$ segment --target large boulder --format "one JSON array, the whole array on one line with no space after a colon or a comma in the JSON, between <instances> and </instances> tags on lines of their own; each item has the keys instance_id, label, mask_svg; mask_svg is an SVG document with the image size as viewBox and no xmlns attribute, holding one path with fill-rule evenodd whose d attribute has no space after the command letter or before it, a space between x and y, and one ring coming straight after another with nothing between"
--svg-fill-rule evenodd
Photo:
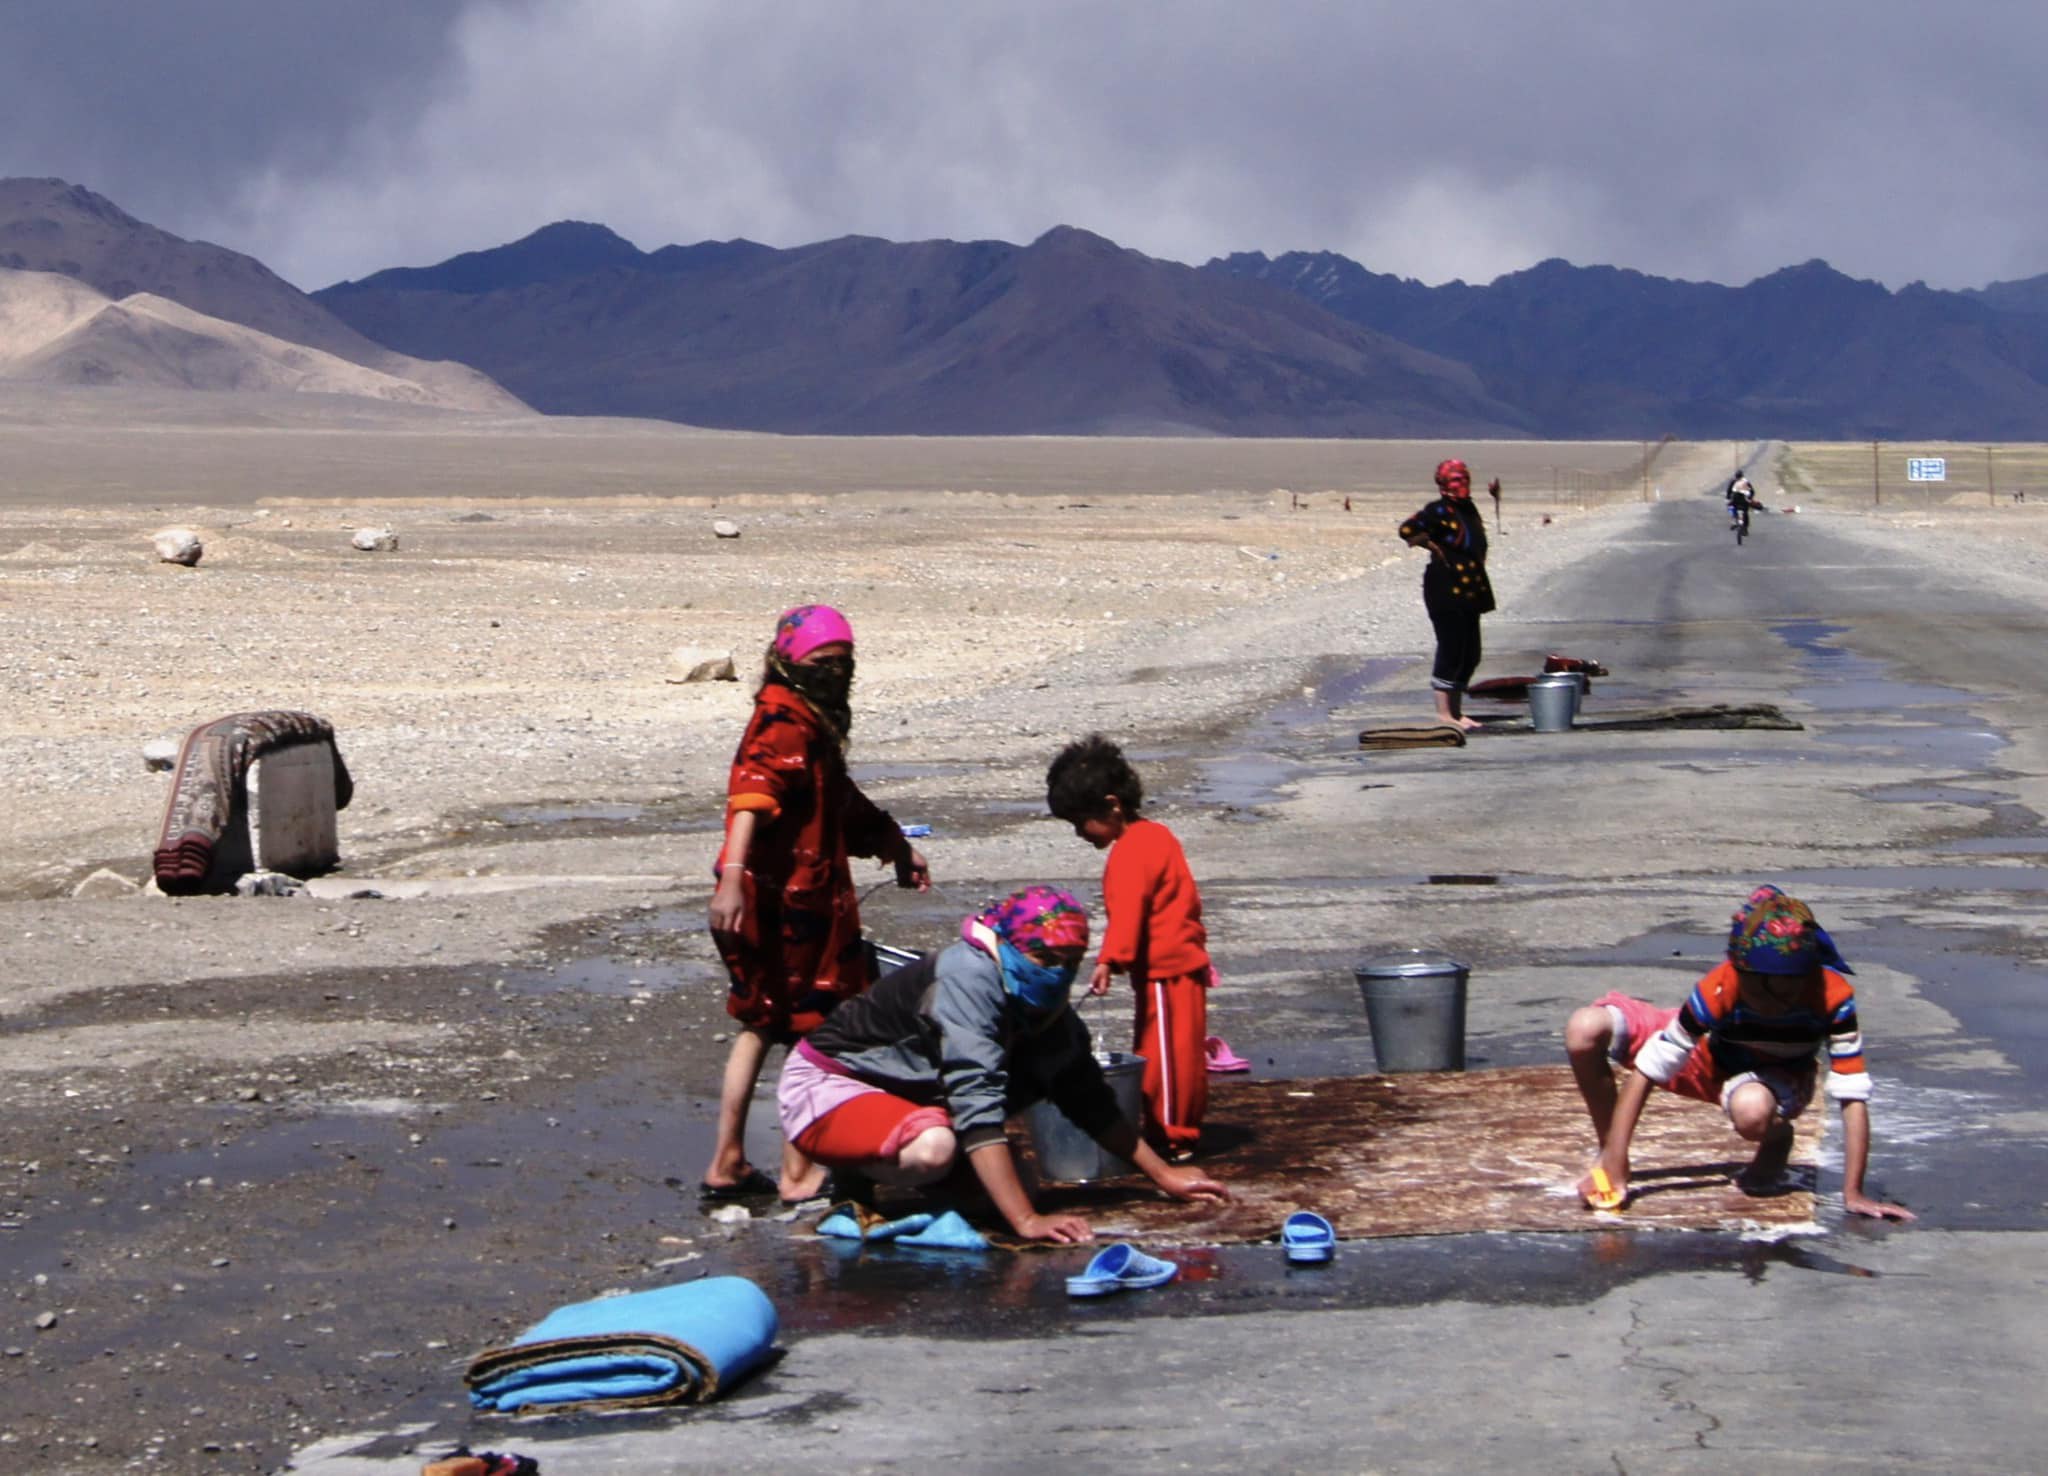
<instances>
[{"instance_id":1,"label":"large boulder","mask_svg":"<svg viewBox=\"0 0 2048 1476\"><path fill-rule=\"evenodd\" d=\"M386 552L395 551L399 545L398 535L389 527L373 528L356 528L350 540L353 547L363 551Z\"/></svg>"},{"instance_id":2,"label":"large boulder","mask_svg":"<svg viewBox=\"0 0 2048 1476\"><path fill-rule=\"evenodd\" d=\"M166 528L152 535L152 543L160 561L190 567L198 563L203 553L203 544L196 534L185 528Z\"/></svg>"}]
</instances>

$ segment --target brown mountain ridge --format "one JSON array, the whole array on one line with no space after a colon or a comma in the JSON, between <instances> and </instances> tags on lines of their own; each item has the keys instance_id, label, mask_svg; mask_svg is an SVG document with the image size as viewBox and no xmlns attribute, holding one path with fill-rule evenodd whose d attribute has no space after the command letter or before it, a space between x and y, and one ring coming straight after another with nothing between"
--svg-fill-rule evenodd
<instances>
[{"instance_id":1,"label":"brown mountain ridge","mask_svg":"<svg viewBox=\"0 0 2048 1476\"><path fill-rule=\"evenodd\" d=\"M0 178L0 268L23 274L53 274L83 283L124 310L101 310L68 347L24 368L20 363L45 346L0 342L0 360L16 360L16 376L76 383L113 383L181 388L313 389L477 411L520 412L526 408L482 374L463 364L409 357L362 336L253 258L209 243L187 241L128 215L102 196L57 179ZM18 300L47 293L47 286L16 280L11 291ZM292 365L289 345L317 351L321 358ZM125 308L127 301L146 297L157 301ZM209 326L210 322L255 332L251 334ZM351 376L337 364L368 372Z\"/></svg>"},{"instance_id":2,"label":"brown mountain ridge","mask_svg":"<svg viewBox=\"0 0 2048 1476\"><path fill-rule=\"evenodd\" d=\"M784 251L736 241L642 253L600 226L563 222L494 253L470 253L435 268L389 272L322 290L315 299L368 336L407 352L430 350L477 366L546 412L653 416L712 426L818 433L1199 433L1334 436L1524 432L1524 417L1485 391L1469 367L1357 325L1266 283L1234 282L1145 256L1078 229L1057 228L1025 247L994 241L897 243L853 236Z\"/></svg>"}]
</instances>

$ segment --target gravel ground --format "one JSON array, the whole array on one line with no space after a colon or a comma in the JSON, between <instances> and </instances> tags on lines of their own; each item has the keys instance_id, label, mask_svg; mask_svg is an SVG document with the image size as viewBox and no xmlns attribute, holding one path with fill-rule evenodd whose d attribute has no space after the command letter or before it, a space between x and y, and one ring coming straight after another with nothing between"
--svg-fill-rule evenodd
<instances>
[{"instance_id":1,"label":"gravel ground","mask_svg":"<svg viewBox=\"0 0 2048 1476\"><path fill-rule=\"evenodd\" d=\"M368 498L281 467L282 497L240 482L208 504L103 488L60 509L19 484L0 503L0 754L19 782L0 820L0 928L12 967L0 993L0 1225L13 1315L0 1338L0 1438L26 1470L268 1471L290 1447L447 1381L460 1358L544 1305L690 1259L705 1232L667 1180L694 1180L723 1046L722 983L699 931L725 768L750 686L669 684L675 647L732 649L746 673L777 608L807 598L843 605L862 636L854 771L901 819L932 823L936 898L876 894L869 913L883 931L925 936L996 887L1090 876L1100 861L1039 815L1043 764L1060 740L1099 726L1131 744L1158 802L1222 892L1234 884L1232 830L1261 803L1256 763L1238 787L1212 760L1244 755L1253 719L1299 701L1323 720L1346 700L1331 675L1365 671L1377 702L1428 712L1418 561L1391 527L1420 501L1366 446L1352 506L1278 446L1257 485L1143 494L1077 476L1060 442L1044 445L1046 493L858 490L816 495L798 443L769 442L790 494L551 497L518 479L519 441L433 497ZM100 866L140 880L168 785L141 765L140 746L231 710L303 706L333 720L357 783L336 891L374 885L385 898L74 900L71 888ZM1517 599L1633 525L1625 506L1583 512L1575 500L1511 505L1492 565L1503 613L1487 624L1496 662L1540 655L1551 632L1516 620ZM2038 590L2042 525L1958 509L1871 517L1808 493L1802 510L1982 578ZM191 571L153 563L146 535L167 523L195 527L208 551ZM1658 465L1671 488L1707 483L1728 449L1676 447ZM206 459L169 428L128 448L137 489L157 454ZM402 539L394 554L355 553L349 529L388 523ZM419 446L391 436L386 476L361 485L398 485ZM739 540L713 539L713 516L740 523Z\"/></svg>"}]
</instances>

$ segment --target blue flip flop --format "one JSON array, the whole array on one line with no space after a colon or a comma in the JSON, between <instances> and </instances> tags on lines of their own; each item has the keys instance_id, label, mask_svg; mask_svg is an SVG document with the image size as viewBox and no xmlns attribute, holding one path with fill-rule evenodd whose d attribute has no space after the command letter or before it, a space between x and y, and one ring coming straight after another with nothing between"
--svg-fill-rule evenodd
<instances>
[{"instance_id":1,"label":"blue flip flop","mask_svg":"<svg viewBox=\"0 0 2048 1476\"><path fill-rule=\"evenodd\" d=\"M1128 1289L1144 1289L1163 1285L1179 1274L1177 1264L1146 1255L1127 1243L1118 1242L1097 1253L1082 1273L1067 1278L1067 1292L1072 1297L1090 1297L1106 1295Z\"/></svg>"},{"instance_id":2,"label":"blue flip flop","mask_svg":"<svg viewBox=\"0 0 2048 1476\"><path fill-rule=\"evenodd\" d=\"M1281 1239L1288 1262L1308 1264L1329 1262L1333 1257L1336 1238L1332 1224L1318 1213L1303 1211L1291 1214L1284 1223Z\"/></svg>"}]
</instances>

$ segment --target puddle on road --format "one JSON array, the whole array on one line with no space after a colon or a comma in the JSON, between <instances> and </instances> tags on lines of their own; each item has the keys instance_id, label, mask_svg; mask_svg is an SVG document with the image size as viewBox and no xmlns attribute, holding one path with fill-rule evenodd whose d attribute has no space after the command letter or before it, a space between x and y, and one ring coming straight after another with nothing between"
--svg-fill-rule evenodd
<instances>
[{"instance_id":1,"label":"puddle on road","mask_svg":"<svg viewBox=\"0 0 2048 1476\"><path fill-rule=\"evenodd\" d=\"M1229 738L1230 752L1198 763L1194 790L1200 800L1246 820L1266 819L1256 809L1277 799L1313 759L1330 757L1324 731L1329 724L1343 721L1330 714L1356 702L1367 690L1413 664L1412 658L1373 658L1354 665L1321 664L1311 676L1306 694L1289 697L1263 712Z\"/></svg>"},{"instance_id":2,"label":"puddle on road","mask_svg":"<svg viewBox=\"0 0 2048 1476\"><path fill-rule=\"evenodd\" d=\"M1978 892L2007 893L2040 891L2043 886L2042 872L2034 866L1949 865L1922 865L1816 868L1792 870L1774 874L1773 880L1797 895L1803 886L1820 886L1938 894Z\"/></svg>"},{"instance_id":3,"label":"puddle on road","mask_svg":"<svg viewBox=\"0 0 2048 1476\"><path fill-rule=\"evenodd\" d=\"M1819 712L1833 714L1898 714L1900 722L1873 721L1832 726L1816 734L1817 742L1866 751L1861 756L1965 770L1982 769L2007 740L1985 728L1969 709L1976 696L1960 689L1898 680L1889 676L1889 664L1832 643L1849 628L1811 619L1773 623L1771 630L1797 653L1813 682L1795 689L1792 696Z\"/></svg>"},{"instance_id":4,"label":"puddle on road","mask_svg":"<svg viewBox=\"0 0 2048 1476\"><path fill-rule=\"evenodd\" d=\"M506 968L493 976L493 981L502 980L507 991L524 995L539 995L570 991L612 997L659 994L687 987L725 987L725 975L720 965L693 960L655 961L598 956L573 960L559 965L523 968Z\"/></svg>"},{"instance_id":5,"label":"puddle on road","mask_svg":"<svg viewBox=\"0 0 2048 1476\"><path fill-rule=\"evenodd\" d=\"M1993 808L2009 797L1991 791L1941 783L1905 783L1886 785L1863 791L1864 796L1878 803L1939 803L1970 807Z\"/></svg>"},{"instance_id":6,"label":"puddle on road","mask_svg":"<svg viewBox=\"0 0 2048 1476\"><path fill-rule=\"evenodd\" d=\"M508 826L573 824L579 822L630 822L642 820L647 814L647 806L629 803L586 802L588 803L534 804L506 807L493 812L494 818Z\"/></svg>"},{"instance_id":7,"label":"puddle on road","mask_svg":"<svg viewBox=\"0 0 2048 1476\"><path fill-rule=\"evenodd\" d=\"M1944 852L1991 855L2029 855L2048 854L2048 837L2036 836L1993 836L1971 837L1942 844L1938 849Z\"/></svg>"},{"instance_id":8,"label":"puddle on road","mask_svg":"<svg viewBox=\"0 0 2048 1476\"><path fill-rule=\"evenodd\" d=\"M707 815L696 809L685 810L672 803L644 803L613 801L541 801L503 806L451 818L450 833L455 839L474 838L482 831L494 842L520 838L518 832L544 833L546 838L596 839L644 835L694 834L715 832L723 821L716 813Z\"/></svg>"}]
</instances>

